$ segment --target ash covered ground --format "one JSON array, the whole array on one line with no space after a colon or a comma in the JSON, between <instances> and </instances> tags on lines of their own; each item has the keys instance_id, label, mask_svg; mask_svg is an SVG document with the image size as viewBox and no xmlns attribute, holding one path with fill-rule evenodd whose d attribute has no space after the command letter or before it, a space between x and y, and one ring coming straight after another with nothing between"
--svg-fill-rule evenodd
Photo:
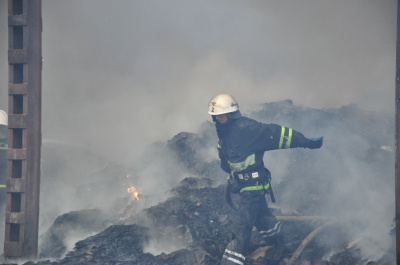
<instances>
[{"instance_id":1,"label":"ash covered ground","mask_svg":"<svg viewBox=\"0 0 400 265\"><path fill-rule=\"evenodd\" d=\"M150 265L219 264L223 252L232 235L235 211L229 207L224 198L224 186L227 175L220 169L216 149L217 137L212 123L208 121L201 124L197 133L181 132L168 141L155 143L129 165L108 162L96 155L79 147L55 142L45 142L43 149L41 204L41 228L39 261L18 261L19 264L129 264ZM325 265L382 264L395 264L394 207L394 118L376 113L368 113L353 105L344 106L338 109L315 109L294 105L291 100L261 104L256 111L243 114L263 122L281 124L303 132L308 137L324 136L324 146L321 150L295 149L267 152L264 158L266 166L271 170L277 204L273 204L266 198L284 224L287 242L286 248L274 261L278 264L317 264ZM308 243L294 261L293 257L301 243L317 229L321 229ZM265 256L254 260L254 264L272 264L268 250ZM258 231L253 231L252 250L258 250ZM126 190L132 186L137 189L139 200Z\"/></svg>"}]
</instances>

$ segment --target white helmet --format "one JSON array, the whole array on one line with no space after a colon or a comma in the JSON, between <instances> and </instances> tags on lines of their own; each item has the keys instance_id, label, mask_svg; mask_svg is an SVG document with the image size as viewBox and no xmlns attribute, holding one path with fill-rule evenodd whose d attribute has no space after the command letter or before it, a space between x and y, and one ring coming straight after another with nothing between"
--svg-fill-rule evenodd
<instances>
[{"instance_id":1,"label":"white helmet","mask_svg":"<svg viewBox=\"0 0 400 265\"><path fill-rule=\"evenodd\" d=\"M0 110L0 125L3 125L8 126L8 116L6 112L2 110Z\"/></svg>"},{"instance_id":2,"label":"white helmet","mask_svg":"<svg viewBox=\"0 0 400 265\"><path fill-rule=\"evenodd\" d=\"M222 93L217 95L212 98L209 104L209 107L208 114L213 115L219 115L234 112L238 110L239 108L238 104L234 98L230 95L225 93Z\"/></svg>"}]
</instances>

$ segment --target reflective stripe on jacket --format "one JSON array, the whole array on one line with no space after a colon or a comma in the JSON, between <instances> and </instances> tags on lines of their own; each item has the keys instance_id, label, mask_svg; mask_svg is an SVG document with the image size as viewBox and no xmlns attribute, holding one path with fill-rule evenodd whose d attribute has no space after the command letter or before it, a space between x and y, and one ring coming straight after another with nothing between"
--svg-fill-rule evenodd
<instances>
[{"instance_id":1,"label":"reflective stripe on jacket","mask_svg":"<svg viewBox=\"0 0 400 265\"><path fill-rule=\"evenodd\" d=\"M240 193L247 191L255 191L264 190L268 190L268 189L270 186L270 184L268 183L264 185L250 186L248 186L241 189L240 188Z\"/></svg>"},{"instance_id":2,"label":"reflective stripe on jacket","mask_svg":"<svg viewBox=\"0 0 400 265\"><path fill-rule=\"evenodd\" d=\"M275 124L267 124L242 116L229 120L229 124L221 125L216 124L218 132L218 126L225 128L220 129L218 147L219 157L221 161L221 166L223 170L229 173L234 172L250 172L264 167L263 158L265 151L290 148L305 147L306 138L299 132L287 127Z\"/></svg>"}]
</instances>

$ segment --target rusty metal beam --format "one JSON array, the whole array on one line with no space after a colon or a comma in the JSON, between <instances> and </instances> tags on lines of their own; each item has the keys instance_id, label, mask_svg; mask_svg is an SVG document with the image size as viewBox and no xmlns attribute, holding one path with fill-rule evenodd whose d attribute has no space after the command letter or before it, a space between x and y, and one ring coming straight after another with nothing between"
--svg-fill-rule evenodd
<instances>
[{"instance_id":1,"label":"rusty metal beam","mask_svg":"<svg viewBox=\"0 0 400 265\"><path fill-rule=\"evenodd\" d=\"M8 57L9 69L8 104L9 108L7 172L6 206L4 256L7 259L21 258L28 259L36 259L38 252L38 229L39 213L40 179L41 133L41 77L42 67L41 38L42 30L41 7L41 0L8 0L8 12L9 46Z\"/></svg>"}]
</instances>

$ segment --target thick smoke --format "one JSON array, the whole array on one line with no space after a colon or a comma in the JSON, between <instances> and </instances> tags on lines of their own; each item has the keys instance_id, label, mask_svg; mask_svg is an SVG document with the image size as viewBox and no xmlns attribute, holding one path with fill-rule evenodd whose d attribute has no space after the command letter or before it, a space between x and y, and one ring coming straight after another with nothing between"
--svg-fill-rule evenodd
<instances>
[{"instance_id":1,"label":"thick smoke","mask_svg":"<svg viewBox=\"0 0 400 265\"><path fill-rule=\"evenodd\" d=\"M339 226L345 233L336 233L337 240L351 241L362 236L361 249L362 256L368 260L377 261L394 246L390 232L393 227L394 211L394 131L393 116L382 116L363 111L352 105L333 110L327 109L318 110L298 107L294 108L288 105L279 112L270 109L258 112L256 118L269 122L278 122L284 125L288 125L299 130L309 137L324 136L325 142L322 148L317 150L301 149L268 152L264 158L267 166L272 173L273 182L276 186L280 205L288 210L308 215L318 215L329 216L337 220ZM328 241L333 242L332 236Z\"/></svg>"},{"instance_id":2,"label":"thick smoke","mask_svg":"<svg viewBox=\"0 0 400 265\"><path fill-rule=\"evenodd\" d=\"M353 103L368 111L394 113L395 50L396 44L396 0L288 1L166 1L42 0L43 34L43 79L42 130L46 155L50 143L61 143L65 146L80 146L75 150L82 152L75 157L65 157L50 165L43 159L44 177L59 176L58 181L42 182L42 195L41 218L53 218L59 214L84 207L74 188L91 182L84 178L110 162L128 165L135 164L139 154L155 141L165 141L181 131L196 131L198 126L209 117L206 112L208 100L221 91L233 93L243 110L251 108L256 104L291 98L295 103L315 108L334 108ZM0 0L0 109L7 109L8 100L7 27L7 0ZM149 175L149 182L139 184L149 194L154 181L172 162L166 160L159 164L150 157L142 173ZM354 165L354 172L347 172L352 180L362 184L360 172L365 166L360 161L345 160ZM175 184L172 177L160 181L164 191ZM377 205L374 209L380 211L376 218L388 213ZM42 197L59 199L57 206ZM369 203L374 204L375 194L371 194ZM359 142L358 146L368 147L368 143ZM387 194L387 200L392 200L394 196ZM112 207L105 198L102 203ZM362 172L366 177L371 172ZM332 134L338 132L332 128Z\"/></svg>"},{"instance_id":3,"label":"thick smoke","mask_svg":"<svg viewBox=\"0 0 400 265\"><path fill-rule=\"evenodd\" d=\"M160 139L168 139L180 131L194 131L199 123L209 118L205 111L209 98L221 91L231 92L245 108L253 103L260 103L290 98L296 103L314 107L334 107L354 103L365 109L393 111L396 21L396 0L373 1L254 1L247 3L239 1L220 2L208 1L154 1L150 3L137 1L44 1L42 2L43 30L43 137L87 145L118 161L127 160L146 145ZM6 1L2 0L1 13L1 76L0 106L7 106L7 25Z\"/></svg>"}]
</instances>

